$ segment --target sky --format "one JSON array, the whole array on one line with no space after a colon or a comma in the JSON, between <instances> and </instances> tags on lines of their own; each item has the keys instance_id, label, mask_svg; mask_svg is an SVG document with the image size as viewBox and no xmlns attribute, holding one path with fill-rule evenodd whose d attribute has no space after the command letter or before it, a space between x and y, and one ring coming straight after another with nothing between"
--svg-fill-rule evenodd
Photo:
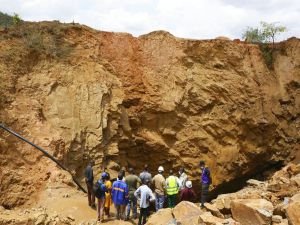
<instances>
[{"instance_id":1,"label":"sky","mask_svg":"<svg viewBox=\"0 0 300 225\"><path fill-rule=\"evenodd\" d=\"M300 37L300 0L0 0L0 11L11 14L16 13L24 20L31 21L54 20L58 20L62 22L74 22L87 25L93 28L100 30L119 32L127 32L137 36L148 33L155 30L165 30L178 37L198 39L208 39L215 38L219 36L225 36L233 39L242 37L242 34L248 26L253 27L259 26L260 21L270 22L278 22L278 25L283 25L287 27L288 31L283 34L278 36L277 41L282 40L293 36Z\"/></svg>"}]
</instances>

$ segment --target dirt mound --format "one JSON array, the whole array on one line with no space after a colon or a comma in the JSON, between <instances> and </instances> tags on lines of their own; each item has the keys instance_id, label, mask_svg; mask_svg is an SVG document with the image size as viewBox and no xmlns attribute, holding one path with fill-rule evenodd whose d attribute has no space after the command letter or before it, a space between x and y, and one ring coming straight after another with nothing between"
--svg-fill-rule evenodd
<instances>
[{"instance_id":1,"label":"dirt mound","mask_svg":"<svg viewBox=\"0 0 300 225\"><path fill-rule=\"evenodd\" d=\"M135 38L129 34L102 32L74 24L46 23L27 23L0 33L0 68L1 72L0 107L0 120L15 130L49 151L73 172L78 179L82 179L83 169L91 158L96 160L96 175L100 172L102 166L107 166L113 177L121 166L132 166L139 170L146 161L154 173L159 165L164 165L165 169L177 169L181 166L185 167L190 178L198 181L198 164L200 159L206 160L211 169L215 185L259 172L269 165L282 161L289 161L299 149L300 69L300 40L295 38L276 45L273 56L273 69L269 69L264 60L262 52L257 45L220 40L190 40L177 38L166 32L155 32ZM55 166L30 147L1 132L0 141L0 168L1 192L0 203L8 208L21 205L36 197L40 190L57 170Z\"/></svg>"}]
</instances>

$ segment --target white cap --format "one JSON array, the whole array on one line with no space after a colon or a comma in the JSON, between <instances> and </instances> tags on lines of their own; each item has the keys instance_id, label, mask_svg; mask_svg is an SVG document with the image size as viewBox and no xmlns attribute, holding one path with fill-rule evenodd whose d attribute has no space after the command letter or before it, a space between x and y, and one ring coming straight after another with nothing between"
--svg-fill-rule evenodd
<instances>
[{"instance_id":1,"label":"white cap","mask_svg":"<svg viewBox=\"0 0 300 225\"><path fill-rule=\"evenodd\" d=\"M191 181L187 181L186 184L187 189L188 188L192 188L192 182Z\"/></svg>"},{"instance_id":2,"label":"white cap","mask_svg":"<svg viewBox=\"0 0 300 225\"><path fill-rule=\"evenodd\" d=\"M165 169L161 166L159 166L158 170L159 172L163 172L164 170Z\"/></svg>"}]
</instances>

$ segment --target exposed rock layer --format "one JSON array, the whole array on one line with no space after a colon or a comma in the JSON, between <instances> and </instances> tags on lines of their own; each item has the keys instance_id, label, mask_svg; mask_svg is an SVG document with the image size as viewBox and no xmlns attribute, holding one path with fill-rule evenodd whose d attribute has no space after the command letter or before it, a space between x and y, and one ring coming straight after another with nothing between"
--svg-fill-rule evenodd
<instances>
[{"instance_id":1,"label":"exposed rock layer","mask_svg":"<svg viewBox=\"0 0 300 225\"><path fill-rule=\"evenodd\" d=\"M101 32L77 25L62 25L54 23L43 23L39 24L26 24L14 30L4 31L0 34L1 107L0 120L47 150L60 160L81 180L83 170L89 159L95 159L97 174L103 165L108 167L112 175L122 166L140 169L146 161L154 173L160 164L166 169L184 167L192 180L198 179L198 163L200 159L206 160L212 171L214 183L216 185L256 172L269 164L289 159L299 151L300 101L300 40L295 38L276 45L272 70L267 68L258 45L226 40L190 40L177 38L166 32L154 32L137 38L128 34ZM26 203L43 185L54 169L53 165L30 147L1 132L0 147L0 171L1 189L0 204L8 208ZM38 31L43 44L40 49L32 48L32 38L28 39L28 35ZM60 40L67 44L60 45L54 42L54 47L48 43L55 35L58 29Z\"/></svg>"}]
</instances>

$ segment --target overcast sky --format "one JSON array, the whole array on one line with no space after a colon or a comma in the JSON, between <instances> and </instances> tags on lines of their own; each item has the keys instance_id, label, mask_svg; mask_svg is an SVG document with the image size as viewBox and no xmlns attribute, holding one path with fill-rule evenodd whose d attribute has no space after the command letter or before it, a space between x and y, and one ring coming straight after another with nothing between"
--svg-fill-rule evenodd
<instances>
[{"instance_id":1,"label":"overcast sky","mask_svg":"<svg viewBox=\"0 0 300 225\"><path fill-rule=\"evenodd\" d=\"M59 20L62 22L70 22L74 21L101 30L120 32L127 32L136 36L156 30L165 30L179 37L201 39L214 38L218 36L226 36L232 38L241 38L241 34L247 26L258 26L260 21L273 22L278 22L288 28L288 31L277 39L283 39L293 36L300 37L300 0L0 0L0 11L12 14L15 12L19 14L22 19L31 21L52 20Z\"/></svg>"}]
</instances>

